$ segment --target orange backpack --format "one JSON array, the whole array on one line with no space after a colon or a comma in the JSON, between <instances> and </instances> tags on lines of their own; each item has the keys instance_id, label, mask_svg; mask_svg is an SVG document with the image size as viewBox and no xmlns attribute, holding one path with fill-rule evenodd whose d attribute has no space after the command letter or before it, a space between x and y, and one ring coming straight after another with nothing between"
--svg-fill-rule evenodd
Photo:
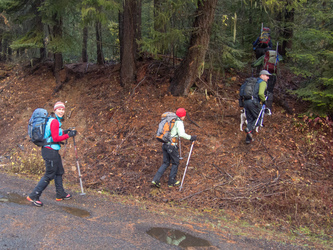
<instances>
[{"instance_id":1,"label":"orange backpack","mask_svg":"<svg viewBox=\"0 0 333 250\"><path fill-rule=\"evenodd\" d=\"M159 124L159 126L156 135L156 139L161 142L163 143L174 142L176 141L176 138L171 138L170 132L174 125L176 120L178 117L175 113L171 112L166 112L161 115L161 121Z\"/></svg>"}]
</instances>

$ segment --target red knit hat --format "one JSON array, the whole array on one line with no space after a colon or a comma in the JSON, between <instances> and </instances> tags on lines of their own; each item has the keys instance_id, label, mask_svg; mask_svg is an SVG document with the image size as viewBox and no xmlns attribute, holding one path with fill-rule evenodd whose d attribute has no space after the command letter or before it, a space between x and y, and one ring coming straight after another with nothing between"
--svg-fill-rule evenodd
<instances>
[{"instance_id":1,"label":"red knit hat","mask_svg":"<svg viewBox=\"0 0 333 250\"><path fill-rule=\"evenodd\" d=\"M176 115L181 118L182 117L186 116L186 110L183 108L179 108L178 110L177 108Z\"/></svg>"},{"instance_id":2,"label":"red knit hat","mask_svg":"<svg viewBox=\"0 0 333 250\"><path fill-rule=\"evenodd\" d=\"M54 107L54 111L59 108L61 108L65 109L65 104L63 102L59 101L55 103Z\"/></svg>"}]
</instances>

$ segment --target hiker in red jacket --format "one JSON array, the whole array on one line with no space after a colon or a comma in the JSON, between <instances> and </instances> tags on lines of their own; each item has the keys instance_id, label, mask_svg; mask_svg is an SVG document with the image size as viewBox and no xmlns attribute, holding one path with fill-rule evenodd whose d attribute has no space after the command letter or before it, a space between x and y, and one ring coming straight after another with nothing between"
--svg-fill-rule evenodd
<instances>
[{"instance_id":1,"label":"hiker in red jacket","mask_svg":"<svg viewBox=\"0 0 333 250\"><path fill-rule=\"evenodd\" d=\"M161 186L160 179L163 174L171 162L172 165L169 177L168 185L169 187L180 186L180 181L176 180L176 176L178 171L179 159L178 145L176 141L178 137L181 137L188 140L195 141L198 137L195 135L189 135L185 133L184 124L183 122L186 116L186 110L183 108L179 108L176 112L177 118L174 125L170 131L171 139L173 138L172 142L163 143L162 147L163 151L163 163L155 175L153 179L152 184L159 188Z\"/></svg>"},{"instance_id":2,"label":"hiker in red jacket","mask_svg":"<svg viewBox=\"0 0 333 250\"><path fill-rule=\"evenodd\" d=\"M67 130L63 131L61 128L61 119L62 121L65 113L65 106L63 102L57 102L54 106L54 112L51 113L51 117L48 121L45 128L45 133L44 138L47 144L42 147L42 156L45 162L46 171L44 175L38 183L32 192L27 196L27 200L28 200L38 207L43 206L43 204L40 200L40 197L43 191L48 185L51 180L54 179L56 190L56 200L58 201L71 199L72 197L70 194L66 193L63 187L63 183L62 176L64 173L64 169L62 163L61 157L59 151L61 147L60 142L65 140L76 135L76 130Z\"/></svg>"}]
</instances>

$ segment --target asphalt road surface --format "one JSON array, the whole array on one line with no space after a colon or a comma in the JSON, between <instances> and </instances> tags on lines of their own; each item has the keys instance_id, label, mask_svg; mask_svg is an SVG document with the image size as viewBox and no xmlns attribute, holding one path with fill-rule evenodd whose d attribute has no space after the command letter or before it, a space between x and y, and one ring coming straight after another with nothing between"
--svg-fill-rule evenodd
<instances>
[{"instance_id":1,"label":"asphalt road surface","mask_svg":"<svg viewBox=\"0 0 333 250\"><path fill-rule=\"evenodd\" d=\"M188 221L182 221L135 206L112 201L113 197L88 193L84 197L74 192L72 200L56 202L54 185L49 185L41 197L44 207L36 207L26 200L26 194L32 190L37 182L3 174L0 174L0 249L178 249L182 248L195 249L300 249L279 243L262 240L256 240L222 234Z\"/></svg>"}]
</instances>

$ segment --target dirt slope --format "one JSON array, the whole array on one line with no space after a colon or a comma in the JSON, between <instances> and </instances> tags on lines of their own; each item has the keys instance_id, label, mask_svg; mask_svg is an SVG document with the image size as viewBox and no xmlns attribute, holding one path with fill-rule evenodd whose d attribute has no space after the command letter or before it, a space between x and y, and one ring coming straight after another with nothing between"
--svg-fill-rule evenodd
<instances>
[{"instance_id":1,"label":"dirt slope","mask_svg":"<svg viewBox=\"0 0 333 250\"><path fill-rule=\"evenodd\" d=\"M189 97L178 97L170 96L167 90L172 71L170 67L159 62L151 61L139 64L139 75L137 83L130 92L124 92L119 83L118 65L96 67L81 77L73 75L58 93L51 95L56 86L50 69L45 66L40 68L32 74L18 66L11 69L2 64L1 69L7 72L7 76L0 82L1 112L3 118L0 124L2 132L0 136L0 156L4 162L10 155L13 169L20 174L28 174L26 169L31 169L40 174L43 170L39 149L29 142L27 136L27 122L35 108L43 107L51 111L54 103L59 100L66 102L66 120L63 124L64 128L75 127L79 133L76 138L85 188L91 188L140 198L158 202L191 206L199 209L215 211L229 211L231 216L236 219L245 219L256 225L275 227L283 231L296 232L301 227L307 228L310 232L323 232L327 235L332 235L333 206L332 161L332 126L328 123L317 124L317 133L311 129L311 123L304 122L295 115L288 115L280 106L274 105L273 115L265 118L264 126L255 137L255 141L250 145L245 145L245 134L239 130L239 122L238 91L240 84L248 74L237 75L232 73L225 79L215 79L212 86L199 85ZM151 181L161 163L162 157L161 145L154 137L161 114L166 111L174 111L180 107L184 107L192 120L196 122L201 128L186 120L185 124L186 132L197 136L185 181L183 191L167 188L168 169L162 179L162 189L157 189L151 186ZM65 148L64 164L67 172L64 179L76 185L78 181L72 139ZM179 166L178 179L182 177L191 143L182 139L182 154L184 158ZM277 88L292 86L298 78L289 75L284 80L280 79ZM292 98L287 102L297 112L299 106L292 96L285 95ZM332 240L331 236L325 236L324 240ZM40 163L42 167L33 169ZM66 78L64 70L61 77Z\"/></svg>"}]
</instances>

